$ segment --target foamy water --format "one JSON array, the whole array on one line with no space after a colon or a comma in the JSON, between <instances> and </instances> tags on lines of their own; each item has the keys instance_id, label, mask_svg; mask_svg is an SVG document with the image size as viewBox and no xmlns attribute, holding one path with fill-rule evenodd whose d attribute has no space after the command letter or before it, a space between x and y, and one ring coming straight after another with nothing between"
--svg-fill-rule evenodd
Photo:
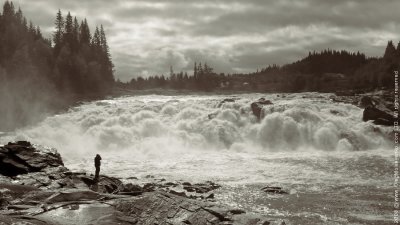
<instances>
[{"instance_id":1,"label":"foamy water","mask_svg":"<svg viewBox=\"0 0 400 225\"><path fill-rule=\"evenodd\" d=\"M216 197L224 203L280 218L290 218L296 224L362 224L389 223L391 210L390 203L392 180L392 166L393 142L390 138L391 129L362 122L362 109L352 105L332 102L328 94L306 93L287 95L267 95L255 94L228 96L137 96L92 102L73 108L69 112L48 118L41 123L30 128L25 128L0 138L1 143L22 139L57 148L64 158L68 167L75 170L92 171L93 156L99 152L102 156L102 172L126 179L133 176L142 177L149 174L162 178L195 182L210 180L225 184ZM250 104L262 96L275 104L265 106L262 113L265 117L260 122L252 113ZM271 196L261 192L260 188L267 185L279 185L290 191L290 195L281 197ZM236 99L234 102L219 103L226 98Z\"/></svg>"}]
</instances>

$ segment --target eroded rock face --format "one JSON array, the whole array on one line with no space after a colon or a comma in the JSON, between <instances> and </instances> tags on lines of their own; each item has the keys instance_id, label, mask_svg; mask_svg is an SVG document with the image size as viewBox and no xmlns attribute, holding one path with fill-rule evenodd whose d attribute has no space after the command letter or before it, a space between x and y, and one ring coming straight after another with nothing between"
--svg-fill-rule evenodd
<instances>
[{"instance_id":1,"label":"eroded rock face","mask_svg":"<svg viewBox=\"0 0 400 225\"><path fill-rule=\"evenodd\" d=\"M38 172L50 167L55 167L64 166L63 162L59 153L54 149L45 148L40 146L33 146L28 142L24 141L20 141L15 143L10 143L0 148L0 174L7 176L15 176L32 172Z\"/></svg>"}]
</instances>

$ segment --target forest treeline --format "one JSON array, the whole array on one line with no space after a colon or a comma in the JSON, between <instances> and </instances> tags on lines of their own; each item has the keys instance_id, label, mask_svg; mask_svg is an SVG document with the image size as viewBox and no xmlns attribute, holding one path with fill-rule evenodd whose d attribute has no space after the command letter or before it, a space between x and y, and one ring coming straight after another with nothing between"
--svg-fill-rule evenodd
<instances>
[{"instance_id":1,"label":"forest treeline","mask_svg":"<svg viewBox=\"0 0 400 225\"><path fill-rule=\"evenodd\" d=\"M114 85L113 66L103 26L96 27L92 35L86 19L79 21L69 13L65 17L60 10L56 15L55 22L55 31L51 39L43 38L40 27L27 20L20 8L16 9L13 2L6 1L3 6L3 10L0 16L0 110L0 130L4 130L25 124L43 114L49 109L54 109L65 106L73 102L96 96L100 97L109 93Z\"/></svg>"},{"instance_id":2,"label":"forest treeline","mask_svg":"<svg viewBox=\"0 0 400 225\"><path fill-rule=\"evenodd\" d=\"M394 70L400 70L400 41L396 48L393 41L389 41L383 56L376 58L373 57L369 58L362 53L358 52L356 53L343 50L339 51L329 49L319 52L309 52L308 56L296 62L282 66L275 65L271 65L256 72L247 74L233 74L215 73L213 69L208 64L194 63L193 73L181 72L175 73L171 67L169 75L158 75L145 78L141 77L135 78L126 83L118 82L119 86L127 88L138 89L164 88L197 90L201 91L222 90L276 92L325 91L358 90L370 90L378 88L394 89Z\"/></svg>"}]
</instances>

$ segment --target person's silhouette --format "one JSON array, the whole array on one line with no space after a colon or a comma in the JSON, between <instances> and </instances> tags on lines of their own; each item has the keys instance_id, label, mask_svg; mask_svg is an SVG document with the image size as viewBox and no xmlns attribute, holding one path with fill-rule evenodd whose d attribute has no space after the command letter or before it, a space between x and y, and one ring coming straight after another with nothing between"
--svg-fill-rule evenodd
<instances>
[{"instance_id":1,"label":"person's silhouette","mask_svg":"<svg viewBox=\"0 0 400 225\"><path fill-rule=\"evenodd\" d=\"M98 154L97 153L95 159L94 157L94 162L96 170L95 172L95 176L94 180L97 182L99 181L99 177L101 162L102 159L101 156Z\"/></svg>"}]
</instances>

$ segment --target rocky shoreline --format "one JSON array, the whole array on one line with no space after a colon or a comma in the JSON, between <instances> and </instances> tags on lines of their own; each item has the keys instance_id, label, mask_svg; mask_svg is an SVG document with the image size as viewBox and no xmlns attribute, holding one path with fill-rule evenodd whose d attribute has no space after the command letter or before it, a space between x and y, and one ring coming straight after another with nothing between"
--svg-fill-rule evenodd
<instances>
[{"instance_id":1,"label":"rocky shoreline","mask_svg":"<svg viewBox=\"0 0 400 225\"><path fill-rule=\"evenodd\" d=\"M31 144L25 141L14 142L0 147L0 224L33 224L37 225L58 224L144 224L190 224L195 225L212 224L259 225L276 224L286 224L285 221L271 219L264 216L246 212L240 209L233 209L217 203L214 199L214 191L221 186L212 182L196 184L185 182L173 182L162 179L154 179L154 182L141 185L123 182L117 178L101 175L98 183L94 181L94 176L83 173L74 173L64 166L61 156L53 149ZM270 189L266 188L266 193Z\"/></svg>"},{"instance_id":2,"label":"rocky shoreline","mask_svg":"<svg viewBox=\"0 0 400 225\"><path fill-rule=\"evenodd\" d=\"M394 123L399 119L394 115L395 109L395 95L394 91L380 91L365 93L358 94L353 92L335 93L336 94L330 97L333 102L341 102L354 105L363 109L363 121L371 121L377 125L390 126L394 126Z\"/></svg>"}]
</instances>

